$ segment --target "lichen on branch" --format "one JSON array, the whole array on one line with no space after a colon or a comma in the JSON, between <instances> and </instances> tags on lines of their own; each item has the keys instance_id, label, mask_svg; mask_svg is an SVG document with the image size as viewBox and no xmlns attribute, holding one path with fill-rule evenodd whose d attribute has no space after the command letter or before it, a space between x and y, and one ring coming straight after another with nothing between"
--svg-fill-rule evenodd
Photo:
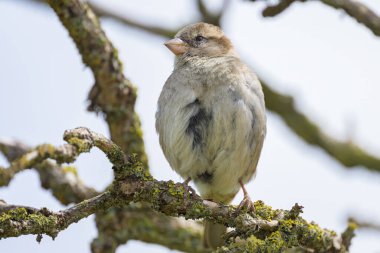
<instances>
[{"instance_id":1,"label":"lichen on branch","mask_svg":"<svg viewBox=\"0 0 380 253\"><path fill-rule=\"evenodd\" d=\"M92 70L95 79L95 83L89 94L89 111L101 112L105 117L110 129L111 139L121 147L125 153L137 153L144 164L144 168L148 168L147 157L145 153L140 121L138 116L134 110L136 98L136 89L128 79L124 76L122 64L118 57L118 52L106 35L102 29L98 19L87 3L85 1L71 0L62 1L58 0L47 0L49 4L54 10L74 41L82 57L83 62Z\"/></svg>"},{"instance_id":2,"label":"lichen on branch","mask_svg":"<svg viewBox=\"0 0 380 253\"><path fill-rule=\"evenodd\" d=\"M86 128L78 128L64 132L64 139L69 143L64 145L66 153L62 151L57 157L55 150L63 150L59 147L57 148L51 147L50 155L45 155L40 159L60 159L65 156L65 161L74 161L77 156L84 152L88 152L93 147L97 147L106 154L113 166L115 177L107 191L91 199L83 201L65 210L58 212L52 212L44 208L40 209L12 206L3 203L0 207L0 238L14 237L25 234L44 234L54 237L70 225L96 212L105 211L111 207L128 207L132 203L147 203L150 208L165 215L175 217L179 216L195 220L202 219L225 225L234 229L228 236L228 241L225 247L233 249L245 249L252 253L257 249L286 249L298 246L315 250L315 252L347 252L347 244L341 236L332 231L320 228L317 224L308 222L300 217L302 207L295 205L290 211L282 210L274 210L260 201L255 202L255 213L240 213L235 206L229 206L203 200L193 192L188 190L182 183L175 183L171 181L156 181L138 160L135 154L127 158L117 145L103 136L93 132ZM224 253L224 247L219 251Z\"/></svg>"},{"instance_id":3,"label":"lichen on branch","mask_svg":"<svg viewBox=\"0 0 380 253\"><path fill-rule=\"evenodd\" d=\"M85 185L83 181L79 177L75 167L59 164L50 160L46 160L42 162L33 165L33 169L35 169L40 177L41 185L44 188L51 191L54 197L63 204L77 203L95 196L99 193L93 188ZM0 150L8 161L11 163L16 159L28 153L31 149L30 147L20 141L0 139ZM4 186L10 183L11 178L16 175L16 171L6 171L0 168L0 186Z\"/></svg>"}]
</instances>

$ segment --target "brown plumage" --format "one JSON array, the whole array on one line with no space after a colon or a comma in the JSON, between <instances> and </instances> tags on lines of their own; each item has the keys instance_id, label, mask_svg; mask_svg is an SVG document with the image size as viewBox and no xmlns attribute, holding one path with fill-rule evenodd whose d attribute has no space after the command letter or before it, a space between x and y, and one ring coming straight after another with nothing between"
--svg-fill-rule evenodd
<instances>
[{"instance_id":1,"label":"brown plumage","mask_svg":"<svg viewBox=\"0 0 380 253\"><path fill-rule=\"evenodd\" d=\"M229 204L242 186L245 196L240 206L252 209L253 205L244 186L255 174L266 131L266 121L264 99L260 83L256 75L240 60L233 47L231 41L227 38L219 27L204 23L197 23L186 27L179 31L176 36L165 44L176 56L174 69L164 86L158 102L158 109L156 115L156 127L164 154L172 168L185 179L192 179L203 198ZM219 224L205 222L205 245L214 248L223 244L222 236L227 229Z\"/></svg>"}]
</instances>

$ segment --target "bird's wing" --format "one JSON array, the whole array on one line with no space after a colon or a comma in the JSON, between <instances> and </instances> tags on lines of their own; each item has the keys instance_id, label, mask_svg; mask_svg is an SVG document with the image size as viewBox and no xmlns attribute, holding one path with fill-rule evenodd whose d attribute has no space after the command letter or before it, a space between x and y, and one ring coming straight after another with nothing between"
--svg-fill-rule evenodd
<instances>
[{"instance_id":1,"label":"bird's wing","mask_svg":"<svg viewBox=\"0 0 380 253\"><path fill-rule=\"evenodd\" d=\"M266 120L265 107L264 96L260 82L257 76L248 66L243 63L239 61L237 64L241 77L240 82L244 85L239 85L239 89L245 103L251 112L253 118L252 123L251 130L248 137L251 148L252 155L250 158L250 162L242 178L246 182L250 180L256 172L256 168L259 160L265 137L266 133Z\"/></svg>"}]
</instances>

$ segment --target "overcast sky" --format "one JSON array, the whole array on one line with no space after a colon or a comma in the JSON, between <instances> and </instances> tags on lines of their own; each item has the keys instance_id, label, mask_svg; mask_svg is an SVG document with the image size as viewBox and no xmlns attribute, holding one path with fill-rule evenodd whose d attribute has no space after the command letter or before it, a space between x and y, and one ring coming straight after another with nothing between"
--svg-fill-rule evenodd
<instances>
[{"instance_id":1,"label":"overcast sky","mask_svg":"<svg viewBox=\"0 0 380 253\"><path fill-rule=\"evenodd\" d=\"M380 38L372 35L370 31L342 13L316 2L295 4L288 10L274 19L262 19L259 14L262 5L236 0L231 6L222 23L225 31L232 40L243 59L275 89L296 96L297 107L308 115L334 137L342 139L350 138L374 154L380 156L380 99ZM62 135L65 129L84 126L101 133L108 134L107 127L102 119L85 111L87 94L93 83L92 73L82 64L75 46L53 12L48 8L23 1L1 0L0 8L0 136L17 138L31 145L43 143L63 144ZM268 132L255 181L249 183L248 188L254 201L260 199L275 208L290 208L296 201L305 207L303 217L340 232L345 229L347 216L351 214L380 222L380 176L359 168L349 171L318 149L307 145L290 131L276 115L268 114ZM105 19L102 24L107 34L118 50L125 69L125 74L139 89L137 110L141 116L152 173L159 179L182 181L170 168L161 151L154 128L154 115L160 90L172 70L173 56L163 45L164 39L129 28ZM107 1L107 8L143 22L161 25L174 28L197 19L193 1L160 0L120 1ZM97 234L92 217L75 224L59 234L55 241L45 237L39 245L35 240L35 235L0 241L0 252L90 252L89 243ZM26 171L16 176L8 188L0 188L0 198L14 204L21 204L58 210L64 208L46 191L40 188L38 175L33 171ZM112 170L106 158L101 152L95 150L88 154L82 155L76 163L81 178L88 184L101 191L112 181ZM351 253L380 253L380 234L360 231L354 240ZM119 248L117 252L169 252L164 247L136 242L131 242ZM365 0L374 10L380 14L380 1ZM233 202L237 203L243 198L240 192ZM216 10L219 1L215 0L210 2ZM0 157L0 165L6 165L5 160Z\"/></svg>"}]
</instances>

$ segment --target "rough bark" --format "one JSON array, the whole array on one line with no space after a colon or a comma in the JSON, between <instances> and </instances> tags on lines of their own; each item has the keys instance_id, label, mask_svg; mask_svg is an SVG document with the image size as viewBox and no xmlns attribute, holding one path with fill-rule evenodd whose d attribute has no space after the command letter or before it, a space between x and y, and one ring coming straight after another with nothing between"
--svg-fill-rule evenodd
<instances>
[{"instance_id":1,"label":"rough bark","mask_svg":"<svg viewBox=\"0 0 380 253\"><path fill-rule=\"evenodd\" d=\"M131 203L147 203L150 208L165 215L175 217L181 216L193 220L203 219L230 227L235 229L226 236L227 242L225 247L219 248L217 252L239 252L244 249L250 252L278 252L297 247L312 249L316 252L347 252L349 243L352 236L338 235L333 231L322 229L315 223L309 223L298 215L302 212L302 207L295 205L290 211L282 210L274 210L260 201L255 202L255 213L244 213L238 212L236 207L224 205L204 200L183 184L170 181L156 181L136 158L136 156L131 156L127 159L120 147L101 135L93 132L86 128L79 128L64 132L64 139L69 143L59 147L48 146L50 151L38 153L34 159L40 162L47 159L53 159L58 161L73 162L82 152L89 152L92 147L97 147L106 154L113 166L114 174L114 180L109 188L104 192L88 200L83 201L65 210L58 212L52 212L44 208L38 209L21 206L10 206L2 202L0 208L0 238L5 238L28 234L37 234L39 239L44 234L55 237L70 225L94 213L107 210L111 207L119 207L132 208ZM19 170L26 169L31 163L22 163L24 155L14 161ZM28 153L33 153L41 147L38 147Z\"/></svg>"}]
</instances>

